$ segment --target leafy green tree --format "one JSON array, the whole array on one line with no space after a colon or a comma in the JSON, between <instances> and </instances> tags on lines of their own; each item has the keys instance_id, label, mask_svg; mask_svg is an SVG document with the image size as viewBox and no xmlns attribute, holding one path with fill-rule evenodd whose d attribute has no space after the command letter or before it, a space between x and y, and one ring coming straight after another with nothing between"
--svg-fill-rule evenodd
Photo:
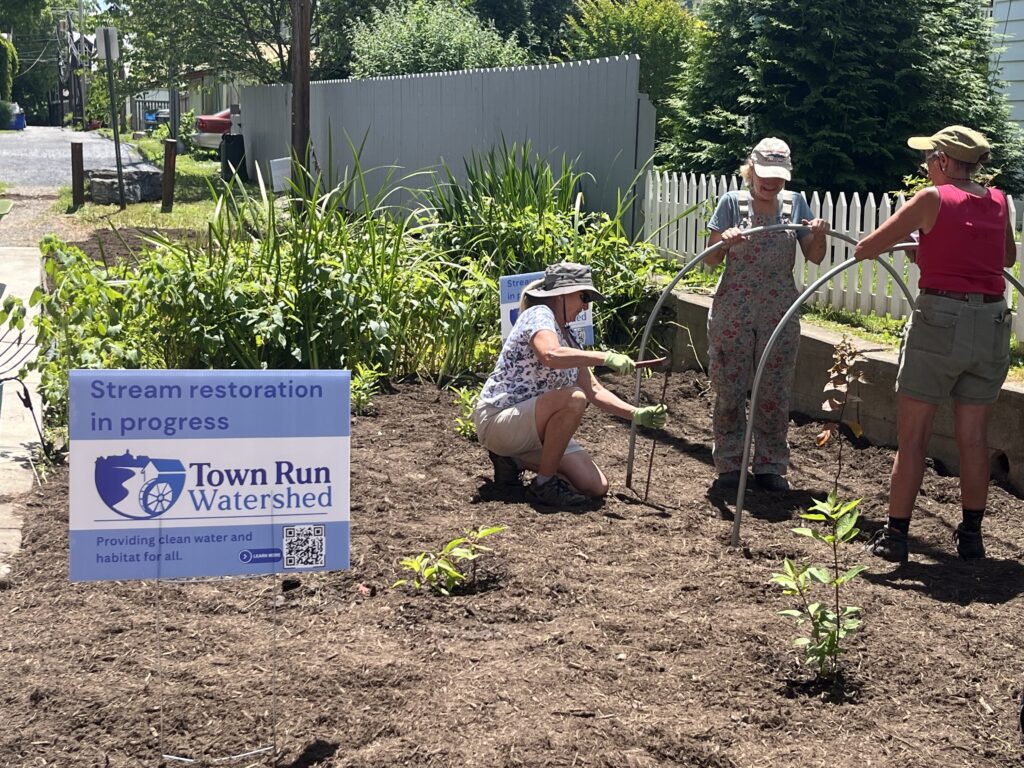
<instances>
[{"instance_id":1,"label":"leafy green tree","mask_svg":"<svg viewBox=\"0 0 1024 768\"><path fill-rule=\"evenodd\" d=\"M370 21L356 23L353 35L353 51L352 72L354 77L367 77L514 65L528 62L531 54L516 43L514 38L503 39L492 25L486 25L470 10L455 0L415 0L411 2L374 12Z\"/></svg>"},{"instance_id":2,"label":"leafy green tree","mask_svg":"<svg viewBox=\"0 0 1024 768\"><path fill-rule=\"evenodd\" d=\"M522 46L529 46L535 54L542 57L561 53L561 35L564 21L567 15L575 13L575 0L471 0L471 7L482 20L491 22L503 36L515 35Z\"/></svg>"},{"instance_id":3,"label":"leafy green tree","mask_svg":"<svg viewBox=\"0 0 1024 768\"><path fill-rule=\"evenodd\" d=\"M125 32L131 48L126 53L134 77L145 87L178 85L186 72L197 70L215 70L227 76L236 76L256 82L279 82L289 80L291 4L285 0L144 0L121 0L119 24Z\"/></svg>"},{"instance_id":4,"label":"leafy green tree","mask_svg":"<svg viewBox=\"0 0 1024 768\"><path fill-rule=\"evenodd\" d=\"M47 5L47 0L0 0L0 31L7 32L13 31L17 34L23 34L43 12Z\"/></svg>"},{"instance_id":5,"label":"leafy green tree","mask_svg":"<svg viewBox=\"0 0 1024 768\"><path fill-rule=\"evenodd\" d=\"M315 41L312 65L312 74L315 79L343 79L349 77L352 57L352 39L353 27L357 22L370 20L373 10L382 10L389 5L389 0L319 0L316 5L313 26Z\"/></svg>"},{"instance_id":6,"label":"leafy green tree","mask_svg":"<svg viewBox=\"0 0 1024 768\"><path fill-rule=\"evenodd\" d=\"M628 54L640 54L640 90L648 94L657 107L671 95L671 83L679 75L688 55L695 32L695 19L679 0L578 0L579 18L569 17L563 43L564 52L572 58L581 59Z\"/></svg>"},{"instance_id":7,"label":"leafy green tree","mask_svg":"<svg viewBox=\"0 0 1024 768\"><path fill-rule=\"evenodd\" d=\"M0 38L0 100L9 102L12 98L13 80L19 66L17 51L12 43L5 38Z\"/></svg>"}]
</instances>

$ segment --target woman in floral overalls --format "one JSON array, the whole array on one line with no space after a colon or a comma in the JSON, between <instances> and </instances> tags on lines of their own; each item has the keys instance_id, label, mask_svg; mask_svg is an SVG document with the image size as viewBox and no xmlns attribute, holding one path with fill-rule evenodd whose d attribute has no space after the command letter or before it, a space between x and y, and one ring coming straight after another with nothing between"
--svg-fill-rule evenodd
<instances>
[{"instance_id":1,"label":"woman in floral overalls","mask_svg":"<svg viewBox=\"0 0 1024 768\"><path fill-rule=\"evenodd\" d=\"M775 327L798 296L793 277L797 241L806 259L820 264L825 253L828 223L815 217L801 194L785 191L785 182L791 179L792 162L788 144L775 137L762 139L753 149L741 171L748 188L727 193L719 201L709 225L709 246L723 240L725 245L705 260L711 266L726 260L725 270L717 288L709 319L709 375L716 394L713 418L714 441L713 458L717 475L715 488L733 488L739 484L746 419L746 404L755 368ZM789 398L792 386L800 334L799 320L794 316L777 340L762 377L754 426L754 453L752 469L758 485L768 491L787 491ZM791 222L806 224L807 230L783 230L746 238L744 229Z\"/></svg>"}]
</instances>

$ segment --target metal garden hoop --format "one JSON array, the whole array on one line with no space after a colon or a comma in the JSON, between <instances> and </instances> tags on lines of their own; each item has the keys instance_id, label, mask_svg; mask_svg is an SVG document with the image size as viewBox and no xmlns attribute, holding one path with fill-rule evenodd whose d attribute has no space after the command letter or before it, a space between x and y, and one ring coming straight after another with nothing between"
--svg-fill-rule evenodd
<instances>
[{"instance_id":1,"label":"metal garden hoop","mask_svg":"<svg viewBox=\"0 0 1024 768\"><path fill-rule=\"evenodd\" d=\"M804 292L794 303L780 321L768 342L757 368L752 386L750 400L750 414L754 414L762 374L768 355L785 325L807 298L825 282L833 276L857 263L852 259L838 265L821 277ZM731 546L738 547L743 507L748 474L746 467L749 457L752 438L752 418L748 418L744 438L744 449L735 511L732 529ZM916 305L906 286L895 274L888 262L878 261L886 266L904 291L912 307ZM1008 270L1004 270L1004 277L1024 296L1024 286ZM912 247L911 243L894 245L891 250L895 250Z\"/></svg>"}]
</instances>

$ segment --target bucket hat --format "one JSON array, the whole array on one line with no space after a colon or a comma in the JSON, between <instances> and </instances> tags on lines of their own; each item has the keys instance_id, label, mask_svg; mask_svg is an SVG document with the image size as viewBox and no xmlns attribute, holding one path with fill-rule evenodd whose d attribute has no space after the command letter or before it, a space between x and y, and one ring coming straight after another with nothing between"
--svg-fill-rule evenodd
<instances>
[{"instance_id":1,"label":"bucket hat","mask_svg":"<svg viewBox=\"0 0 1024 768\"><path fill-rule=\"evenodd\" d=\"M593 284L591 268L589 266L568 262L560 262L547 267L543 278L538 285L523 291L528 295L539 298L569 294L581 291L586 291L590 293L595 301L605 300L605 296L598 291Z\"/></svg>"},{"instance_id":2,"label":"bucket hat","mask_svg":"<svg viewBox=\"0 0 1024 768\"><path fill-rule=\"evenodd\" d=\"M986 138L979 132L967 127L959 125L953 125L944 128L931 136L923 137L911 137L907 143L913 149L925 151L932 150L940 151L952 158L965 163L972 164L980 162L987 157L991 148Z\"/></svg>"},{"instance_id":3,"label":"bucket hat","mask_svg":"<svg viewBox=\"0 0 1024 768\"><path fill-rule=\"evenodd\" d=\"M751 151L750 159L753 164L754 170L758 177L765 178L780 178L784 180L791 180L792 161L790 147L782 140L775 137L768 137L761 140Z\"/></svg>"}]
</instances>

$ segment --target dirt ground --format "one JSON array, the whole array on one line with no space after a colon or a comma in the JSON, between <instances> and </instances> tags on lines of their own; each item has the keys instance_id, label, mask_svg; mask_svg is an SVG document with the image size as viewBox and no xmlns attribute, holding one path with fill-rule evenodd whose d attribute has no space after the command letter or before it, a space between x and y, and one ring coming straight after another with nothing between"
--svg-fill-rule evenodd
<instances>
[{"instance_id":1,"label":"dirt ground","mask_svg":"<svg viewBox=\"0 0 1024 768\"><path fill-rule=\"evenodd\" d=\"M71 215L56 212L58 195L56 189L41 187L17 187L7 191L3 196L15 202L11 212L0 220L0 245L5 246L30 247L38 245L45 235L52 233L66 240L77 240L86 238L93 229L94 225L81 222Z\"/></svg>"},{"instance_id":2,"label":"dirt ground","mask_svg":"<svg viewBox=\"0 0 1024 768\"><path fill-rule=\"evenodd\" d=\"M7 192L5 197L16 202L11 212L0 220L0 246L32 247L38 245L45 235L53 234L72 245L76 246L99 261L112 265L131 260L132 256L145 246L143 239L153 231L121 226L116 232L109 227L100 226L57 211L58 193L52 188L17 187ZM164 236L179 240L196 236L186 230L165 229L158 231Z\"/></svg>"},{"instance_id":3,"label":"dirt ground","mask_svg":"<svg viewBox=\"0 0 1024 768\"><path fill-rule=\"evenodd\" d=\"M912 561L902 568L876 561L851 587L847 601L864 607L865 628L850 644L843 687L817 687L791 645L797 629L775 612L790 605L768 581L785 556L822 557L813 543L790 534L796 513L830 486L836 446L814 447L815 423L792 424L794 492L749 494L741 550L728 548L733 499L710 497L710 402L702 376L678 373L671 381L668 438L658 442L648 506L624 487L628 426L590 409L580 435L612 479L613 492L603 504L582 513L547 513L491 486L485 451L455 434L451 396L428 385L407 384L378 400L379 415L354 419L352 435L352 568L348 572L193 583L144 582L69 584L67 471L51 470L46 484L19 500L26 520L24 546L0 599L0 766L153 766L166 754L212 759L276 743L276 758L255 756L232 764L307 767L476 766L734 767L843 765L911 768L1024 766L1018 711L1024 683L1024 574L1020 499L994 487L985 529L990 558L973 564L956 559L950 536L959 518L956 480L929 469L911 533ZM449 598L389 586L398 578L397 559L444 543L469 527L499 523L509 528L492 539L496 551L481 562L477 590ZM842 495L862 498L869 532L882 524L891 451L847 446ZM651 440L640 440L635 483L642 494ZM612 377L607 384L625 395L630 383ZM849 563L870 561L859 548L847 555Z\"/></svg>"}]
</instances>

